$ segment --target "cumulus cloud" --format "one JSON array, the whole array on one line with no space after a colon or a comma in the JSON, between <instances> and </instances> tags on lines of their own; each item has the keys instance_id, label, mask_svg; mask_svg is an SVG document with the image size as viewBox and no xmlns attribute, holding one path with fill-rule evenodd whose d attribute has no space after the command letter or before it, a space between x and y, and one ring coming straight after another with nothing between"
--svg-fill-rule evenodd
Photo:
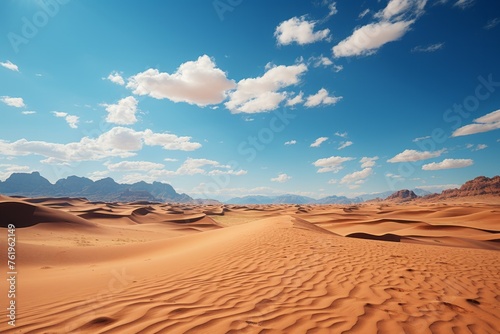
<instances>
[{"instance_id":1,"label":"cumulus cloud","mask_svg":"<svg viewBox=\"0 0 500 334\"><path fill-rule=\"evenodd\" d=\"M291 107L295 106L295 105L303 102L303 93L301 90L301 92L292 98L289 98L286 103L286 106L290 106Z\"/></svg>"},{"instance_id":2,"label":"cumulus cloud","mask_svg":"<svg viewBox=\"0 0 500 334\"><path fill-rule=\"evenodd\" d=\"M284 145L294 145L298 142L295 140L292 140L285 142Z\"/></svg>"},{"instance_id":3,"label":"cumulus cloud","mask_svg":"<svg viewBox=\"0 0 500 334\"><path fill-rule=\"evenodd\" d=\"M310 146L311 147L318 147L324 142L329 139L327 138L329 137L320 137L316 139Z\"/></svg>"},{"instance_id":4,"label":"cumulus cloud","mask_svg":"<svg viewBox=\"0 0 500 334\"><path fill-rule=\"evenodd\" d=\"M313 165L319 168L317 172L319 173L332 172L336 173L343 169L342 163L349 161L354 160L354 158L350 157L330 156L332 157L319 159L314 162Z\"/></svg>"},{"instance_id":5,"label":"cumulus cloud","mask_svg":"<svg viewBox=\"0 0 500 334\"><path fill-rule=\"evenodd\" d=\"M338 148L338 150L340 150L350 146L354 144L353 143L352 141L344 141L342 142L341 142Z\"/></svg>"},{"instance_id":6,"label":"cumulus cloud","mask_svg":"<svg viewBox=\"0 0 500 334\"><path fill-rule=\"evenodd\" d=\"M74 129L78 128L79 117L75 115L70 115L65 112L53 111L52 113L56 116L54 117L63 118L64 118L67 123L70 127Z\"/></svg>"},{"instance_id":7,"label":"cumulus cloud","mask_svg":"<svg viewBox=\"0 0 500 334\"><path fill-rule=\"evenodd\" d=\"M110 81L116 84L123 86L125 85L125 81L121 74L115 71L111 73L110 73L107 78Z\"/></svg>"},{"instance_id":8,"label":"cumulus cloud","mask_svg":"<svg viewBox=\"0 0 500 334\"><path fill-rule=\"evenodd\" d=\"M24 107L26 106L24 102L23 98L18 97L2 96L0 99L2 102L9 106L20 108Z\"/></svg>"},{"instance_id":9,"label":"cumulus cloud","mask_svg":"<svg viewBox=\"0 0 500 334\"><path fill-rule=\"evenodd\" d=\"M285 173L281 173L276 177L271 179L272 182L284 183L290 180L291 178L290 176Z\"/></svg>"},{"instance_id":10,"label":"cumulus cloud","mask_svg":"<svg viewBox=\"0 0 500 334\"><path fill-rule=\"evenodd\" d=\"M373 172L372 168L367 167L369 168L364 168L363 170L357 171L346 175L341 179L340 183L343 184L357 183L358 184L362 183L365 179L373 173Z\"/></svg>"},{"instance_id":11,"label":"cumulus cloud","mask_svg":"<svg viewBox=\"0 0 500 334\"><path fill-rule=\"evenodd\" d=\"M282 89L289 86L298 84L303 73L307 71L307 66L304 64L296 64L298 65L284 66L283 65L270 67L263 76L255 78L249 78L240 80L237 85L236 90L229 93L229 100L225 104L226 108L230 110L233 114L240 113L256 113L270 111L276 109L282 101L287 98L287 92L278 92Z\"/></svg>"},{"instance_id":12,"label":"cumulus cloud","mask_svg":"<svg viewBox=\"0 0 500 334\"><path fill-rule=\"evenodd\" d=\"M305 103L304 102L304 106L309 107L315 107L321 105L333 105L340 101L343 97L330 96L327 90L323 88L321 88L317 93L312 95L308 96Z\"/></svg>"},{"instance_id":13,"label":"cumulus cloud","mask_svg":"<svg viewBox=\"0 0 500 334\"><path fill-rule=\"evenodd\" d=\"M440 170L447 169L462 168L467 167L473 165L473 160L471 159L444 159L443 161L436 163L435 162L423 165L421 170Z\"/></svg>"},{"instance_id":14,"label":"cumulus cloud","mask_svg":"<svg viewBox=\"0 0 500 334\"><path fill-rule=\"evenodd\" d=\"M19 72L19 70L18 66L11 62L12 61L7 60L6 62L0 62L0 66L1 66L10 70L13 71Z\"/></svg>"},{"instance_id":15,"label":"cumulus cloud","mask_svg":"<svg viewBox=\"0 0 500 334\"><path fill-rule=\"evenodd\" d=\"M226 99L227 91L235 87L234 81L228 79L225 72L218 68L213 60L207 54L199 57L196 61L189 61L180 65L176 72L171 74L160 71L156 69L149 69L133 76L129 79L126 87L133 90L133 93L139 95L148 95L157 99L168 99L174 102L184 102L200 106L204 106L220 103Z\"/></svg>"},{"instance_id":16,"label":"cumulus cloud","mask_svg":"<svg viewBox=\"0 0 500 334\"><path fill-rule=\"evenodd\" d=\"M315 32L314 29L318 21L309 21L303 16L301 17L294 17L288 20L281 22L276 28L274 35L276 38L279 45L288 45L294 43L301 45L309 44L329 38L330 33L329 29L320 30Z\"/></svg>"},{"instance_id":17,"label":"cumulus cloud","mask_svg":"<svg viewBox=\"0 0 500 334\"><path fill-rule=\"evenodd\" d=\"M446 151L447 150L431 151L423 151L409 150L407 149L388 160L386 161L389 162L393 163L402 162L411 162L429 159L432 158L438 157Z\"/></svg>"},{"instance_id":18,"label":"cumulus cloud","mask_svg":"<svg viewBox=\"0 0 500 334\"><path fill-rule=\"evenodd\" d=\"M190 141L191 137L179 137L172 134L154 133L150 130L140 131L122 127L115 127L95 138L84 137L78 142L73 142L65 144L47 142L43 141L30 141L26 139L22 139L12 142L0 140L0 151L7 156L18 156L37 155L45 157L44 163L59 163L77 161L93 161L113 157L127 158L136 155L136 152L142 149L143 145L154 146L160 146L167 150L176 150L191 151L200 148L201 144Z\"/></svg>"},{"instance_id":19,"label":"cumulus cloud","mask_svg":"<svg viewBox=\"0 0 500 334\"><path fill-rule=\"evenodd\" d=\"M123 161L116 163L108 163L104 165L111 171L148 171L154 169L161 169L165 167L163 164L156 163L145 161Z\"/></svg>"},{"instance_id":20,"label":"cumulus cloud","mask_svg":"<svg viewBox=\"0 0 500 334\"><path fill-rule=\"evenodd\" d=\"M315 68L322 66L326 67L334 64L331 59L322 55L318 56L320 57L310 57L309 60Z\"/></svg>"},{"instance_id":21,"label":"cumulus cloud","mask_svg":"<svg viewBox=\"0 0 500 334\"><path fill-rule=\"evenodd\" d=\"M414 20L407 21L389 22L385 21L369 24L356 29L351 35L332 48L335 58L344 57L370 55L375 53L379 48L388 43L400 39L410 28L414 21Z\"/></svg>"},{"instance_id":22,"label":"cumulus cloud","mask_svg":"<svg viewBox=\"0 0 500 334\"><path fill-rule=\"evenodd\" d=\"M31 115L36 114L36 111L28 110L26 111L25 111L20 112L24 115Z\"/></svg>"},{"instance_id":23,"label":"cumulus cloud","mask_svg":"<svg viewBox=\"0 0 500 334\"><path fill-rule=\"evenodd\" d=\"M500 109L490 113L476 119L474 119L472 124L466 125L457 129L453 132L452 137L456 137L491 131L493 130L500 129Z\"/></svg>"},{"instance_id":24,"label":"cumulus cloud","mask_svg":"<svg viewBox=\"0 0 500 334\"><path fill-rule=\"evenodd\" d=\"M360 159L361 167L363 168L367 168L374 167L376 163L376 161L380 158L377 156L373 157L362 157L364 158Z\"/></svg>"},{"instance_id":25,"label":"cumulus cloud","mask_svg":"<svg viewBox=\"0 0 500 334\"><path fill-rule=\"evenodd\" d=\"M415 47L410 51L415 52L434 52L439 50L443 48L445 43L436 43L431 45L425 46L417 46Z\"/></svg>"},{"instance_id":26,"label":"cumulus cloud","mask_svg":"<svg viewBox=\"0 0 500 334\"><path fill-rule=\"evenodd\" d=\"M138 102L136 98L132 96L129 96L120 100L115 104L100 104L105 107L105 108L108 113L106 120L108 123L112 123L122 125L128 125L133 124L137 122L136 114L137 110Z\"/></svg>"}]
</instances>

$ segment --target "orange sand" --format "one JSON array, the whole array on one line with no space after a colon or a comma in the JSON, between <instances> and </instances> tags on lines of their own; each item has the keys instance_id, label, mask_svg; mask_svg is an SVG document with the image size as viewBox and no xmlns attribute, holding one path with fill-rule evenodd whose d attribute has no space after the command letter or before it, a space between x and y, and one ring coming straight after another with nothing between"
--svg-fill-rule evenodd
<instances>
[{"instance_id":1,"label":"orange sand","mask_svg":"<svg viewBox=\"0 0 500 334\"><path fill-rule=\"evenodd\" d=\"M348 206L335 205L213 206L90 203L81 199L20 199L1 196L0 201L0 260L4 271L7 253L5 224L9 220L15 220L17 244L17 327L7 326L7 285L5 279L0 282L0 333L416 333L500 333L500 203L484 202L395 204L377 203Z\"/></svg>"}]
</instances>

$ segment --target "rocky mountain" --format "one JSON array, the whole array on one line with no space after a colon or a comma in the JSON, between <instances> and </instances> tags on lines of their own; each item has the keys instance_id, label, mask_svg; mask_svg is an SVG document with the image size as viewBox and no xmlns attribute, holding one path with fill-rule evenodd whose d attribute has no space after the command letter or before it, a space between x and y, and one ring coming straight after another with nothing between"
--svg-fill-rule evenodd
<instances>
[{"instance_id":1,"label":"rocky mountain","mask_svg":"<svg viewBox=\"0 0 500 334\"><path fill-rule=\"evenodd\" d=\"M440 193L442 194L434 194L423 197L427 199L439 200L453 198L486 195L500 196L500 176L497 176L490 178L483 176L476 177L475 179L466 182L459 188L445 190Z\"/></svg>"},{"instance_id":2,"label":"rocky mountain","mask_svg":"<svg viewBox=\"0 0 500 334\"><path fill-rule=\"evenodd\" d=\"M385 191L387 192L383 192L368 194L359 195L358 197L363 201L369 201L375 199L384 199L394 194L394 191ZM431 192L421 189L417 188L410 190L412 191L418 196L424 196L432 194Z\"/></svg>"},{"instance_id":3,"label":"rocky mountain","mask_svg":"<svg viewBox=\"0 0 500 334\"><path fill-rule=\"evenodd\" d=\"M3 182L0 181L0 193L7 195L15 195L31 197L84 197L92 201L121 202L143 201L160 202L188 202L193 201L191 197L185 194L178 194L171 185L158 182L154 182L151 184L144 182L140 182L133 184L121 184L116 182L111 178L106 178L96 181L83 177L72 176L59 180L54 184L51 183L37 172L31 173L13 173L8 179Z\"/></svg>"},{"instance_id":4,"label":"rocky mountain","mask_svg":"<svg viewBox=\"0 0 500 334\"><path fill-rule=\"evenodd\" d=\"M409 201L418 197L413 191L407 189L403 189L396 192L384 199L387 200L402 202Z\"/></svg>"}]
</instances>

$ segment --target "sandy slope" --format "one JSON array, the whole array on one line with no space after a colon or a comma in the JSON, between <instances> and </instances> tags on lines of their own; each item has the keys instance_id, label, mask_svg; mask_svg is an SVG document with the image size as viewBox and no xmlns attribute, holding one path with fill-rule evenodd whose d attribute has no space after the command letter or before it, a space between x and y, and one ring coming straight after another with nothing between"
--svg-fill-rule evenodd
<instances>
[{"instance_id":1,"label":"sandy slope","mask_svg":"<svg viewBox=\"0 0 500 334\"><path fill-rule=\"evenodd\" d=\"M3 197L0 201L1 226L22 216L25 227L18 220L17 239L18 264L17 327L11 329L6 322L6 284L2 281L0 287L0 333L497 333L500 326L500 253L496 250L498 243L500 206L493 204L452 204L329 206L257 206L193 207L178 205L120 204L90 203L83 200L63 199L22 200ZM366 240L390 236L402 242ZM2 241L0 261L5 263L5 245Z\"/></svg>"}]
</instances>

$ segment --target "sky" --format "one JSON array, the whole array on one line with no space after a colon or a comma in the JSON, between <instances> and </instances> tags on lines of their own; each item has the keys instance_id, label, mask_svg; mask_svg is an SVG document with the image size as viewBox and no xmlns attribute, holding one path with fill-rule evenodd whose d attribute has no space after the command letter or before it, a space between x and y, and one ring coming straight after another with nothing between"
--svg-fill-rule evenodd
<instances>
[{"instance_id":1,"label":"sky","mask_svg":"<svg viewBox=\"0 0 500 334\"><path fill-rule=\"evenodd\" d=\"M225 200L237 196L295 194L318 198L333 195L349 196L407 188L434 191L457 187L474 177L500 174L500 6L496 0L283 1L215 0L168 1L76 0L0 0L0 181L14 173L38 171L51 182L73 175L99 180L108 176L122 183L163 181L193 197Z\"/></svg>"}]
</instances>

